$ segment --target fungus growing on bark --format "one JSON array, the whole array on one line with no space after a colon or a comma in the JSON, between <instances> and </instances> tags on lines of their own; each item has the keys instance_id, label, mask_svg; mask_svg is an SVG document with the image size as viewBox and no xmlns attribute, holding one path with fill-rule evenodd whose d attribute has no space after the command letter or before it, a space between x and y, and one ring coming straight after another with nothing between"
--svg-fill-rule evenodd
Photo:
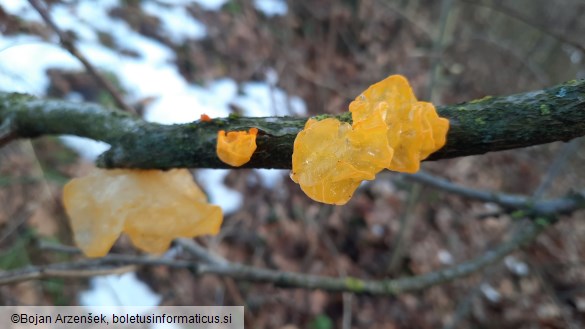
<instances>
[{"instance_id":1,"label":"fungus growing on bark","mask_svg":"<svg viewBox=\"0 0 585 329\"><path fill-rule=\"evenodd\" d=\"M226 132L222 130L218 131L217 138L216 153L220 160L225 163L235 167L238 167L250 161L252 155L256 149L256 137L258 132L258 128L251 128L248 132L244 131L234 131Z\"/></svg>"},{"instance_id":2,"label":"fungus growing on bark","mask_svg":"<svg viewBox=\"0 0 585 329\"><path fill-rule=\"evenodd\" d=\"M420 167L420 162L445 145L449 123L447 119L439 117L432 103L426 102L421 102L417 100L406 78L399 75L393 75L371 86L354 100L349 107L352 116L354 128L360 122L381 111L388 128L387 137L389 146L395 151L391 163L386 169L395 171L413 173L418 171Z\"/></svg>"},{"instance_id":3,"label":"fungus growing on bark","mask_svg":"<svg viewBox=\"0 0 585 329\"><path fill-rule=\"evenodd\" d=\"M308 196L317 201L338 205L345 204L351 197L356 189L362 181L374 179L376 173L390 162L385 160L391 158L391 151L385 143L372 142L375 140L385 140L385 127L373 124L360 130L354 130L349 123L341 123L338 119L329 118L319 121L312 119L308 120L303 131L298 134L295 140L292 160L293 166L291 177L295 182L300 184L301 188Z\"/></svg>"},{"instance_id":4,"label":"fungus growing on bark","mask_svg":"<svg viewBox=\"0 0 585 329\"><path fill-rule=\"evenodd\" d=\"M445 145L449 124L448 120L439 117L432 103L417 101L406 79L398 75L393 75L371 86L354 100L349 106L353 121L351 125L332 118L317 121L313 119L308 120L304 129L296 137L293 150L291 178L300 185L302 190L313 199L321 202L340 205L346 203L363 180L372 180L378 172L385 168L391 170L412 173L419 170L420 162Z\"/></svg>"}]
</instances>

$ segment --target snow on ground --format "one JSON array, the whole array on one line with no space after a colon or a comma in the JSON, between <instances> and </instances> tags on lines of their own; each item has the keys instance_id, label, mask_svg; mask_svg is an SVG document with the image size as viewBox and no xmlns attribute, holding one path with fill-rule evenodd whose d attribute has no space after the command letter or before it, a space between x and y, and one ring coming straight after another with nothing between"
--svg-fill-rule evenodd
<instances>
[{"instance_id":1,"label":"snow on ground","mask_svg":"<svg viewBox=\"0 0 585 329\"><path fill-rule=\"evenodd\" d=\"M124 21L108 17L107 12L118 4L117 0L99 1L83 0L74 4L56 4L51 7L51 14L56 23L63 29L75 30L79 37L77 45L81 52L98 68L116 73L123 88L128 91L131 101L151 96L157 99L146 109L145 120L167 124L190 122L196 120L204 113L213 117L225 117L230 113L229 104L234 104L244 109L245 116L306 115L305 103L299 97L290 97L275 85L278 78L273 70L267 70L265 82L247 82L238 86L234 80L225 78L210 82L204 86L188 84L180 75L173 65L174 53L164 45L134 32ZM57 38L52 45L34 36L0 36L0 87L7 91L29 92L41 96L49 83L45 71L49 68L58 68L70 70L82 70L82 65L68 53L57 45ZM205 37L205 26L190 16L182 6L189 2L169 1L159 2L143 2L145 11L160 18L166 32L174 42L183 42L188 39L200 39ZM223 178L227 175L227 171L216 170L200 181L213 203L220 204L227 214L241 207L242 196L223 185ZM71 136L63 136L63 142L78 152L87 160L91 161L108 148L107 144ZM2 3L3 8L10 13L40 21L38 14L23 0L11 0ZM123 55L98 43L97 32L109 33L113 38L116 45L140 54L139 58ZM267 15L286 13L286 1L269 1L257 1L255 5ZM260 170L263 185L268 188L274 187L286 173L282 171ZM200 0L199 4L205 9L215 10L223 5L225 1Z\"/></svg>"},{"instance_id":2,"label":"snow on ground","mask_svg":"<svg viewBox=\"0 0 585 329\"><path fill-rule=\"evenodd\" d=\"M157 98L146 110L145 120L164 124L183 123L197 120L203 112L212 117L225 117L230 113L229 104L233 103L243 108L247 116L306 115L304 100L297 97L291 97L275 86L278 77L273 70L268 70L266 82L247 82L239 86L229 77L210 82L203 86L188 84L173 65L174 53L166 46L133 31L124 21L109 17L106 12L119 4L118 0L93 1L82 0L74 3L56 3L51 8L51 14L57 25L66 30L74 30L78 36L77 47L99 69L116 73L122 86L129 94L130 101L151 97ZM35 36L24 35L8 36L0 35L0 90L24 92L42 96L50 83L45 71L50 68L69 70L83 70L82 65L66 51L60 48L56 37L48 43ZM91 279L91 289L80 295L80 303L84 305L158 305L160 298L130 272L121 276L104 276ZM176 43L205 38L206 27L190 16L184 7L191 1L165 0L156 2L148 1L143 2L144 10L160 19L165 33ZM228 170L198 170L197 179L210 196L210 201L221 206L226 214L236 211L241 206L243 198L240 193L225 186L223 182ZM63 136L62 141L90 162L110 147L107 144L73 136ZM40 16L30 6L26 0L3 0L0 4L5 11L27 20L42 22ZM286 2L281 0L258 0L253 2L258 10L268 16L285 14L287 10ZM266 189L275 187L288 172L276 170L257 170ZM98 32L111 34L116 46L139 54L139 58L126 56L98 43ZM228 0L196 0L204 10L218 10ZM68 99L73 100L80 98L72 94Z\"/></svg>"},{"instance_id":3,"label":"snow on ground","mask_svg":"<svg viewBox=\"0 0 585 329\"><path fill-rule=\"evenodd\" d=\"M188 5L191 3L195 3L205 10L212 11L216 11L220 9L223 5L230 0L160 0L157 2L170 5L179 6L183 6Z\"/></svg>"},{"instance_id":4,"label":"snow on ground","mask_svg":"<svg viewBox=\"0 0 585 329\"><path fill-rule=\"evenodd\" d=\"M79 296L79 304L83 306L158 306L162 299L161 296L155 293L143 282L137 278L135 272L130 272L120 275L109 275L93 277L90 281L90 286L89 290L82 292Z\"/></svg>"},{"instance_id":5,"label":"snow on ground","mask_svg":"<svg viewBox=\"0 0 585 329\"><path fill-rule=\"evenodd\" d=\"M37 37L24 35L7 37L0 35L0 87L5 91L27 92L37 95L43 95L49 83L45 70L51 67L57 67L69 70L80 70L82 65L58 45L44 43ZM42 57L38 55L42 53Z\"/></svg>"},{"instance_id":6,"label":"snow on ground","mask_svg":"<svg viewBox=\"0 0 585 329\"><path fill-rule=\"evenodd\" d=\"M154 2L146 2L142 4L142 9L148 14L159 18L163 24L165 34L169 36L173 42L178 44L184 42L188 39L200 39L206 36L206 27L201 23L190 16L184 7L172 5L170 6L164 6Z\"/></svg>"},{"instance_id":7,"label":"snow on ground","mask_svg":"<svg viewBox=\"0 0 585 329\"><path fill-rule=\"evenodd\" d=\"M209 199L215 204L219 205L225 214L232 213L242 207L243 197L239 192L228 187L223 183L225 178L230 171L226 169L201 169L196 172L197 181L203 186L207 188L204 189L208 192Z\"/></svg>"}]
</instances>

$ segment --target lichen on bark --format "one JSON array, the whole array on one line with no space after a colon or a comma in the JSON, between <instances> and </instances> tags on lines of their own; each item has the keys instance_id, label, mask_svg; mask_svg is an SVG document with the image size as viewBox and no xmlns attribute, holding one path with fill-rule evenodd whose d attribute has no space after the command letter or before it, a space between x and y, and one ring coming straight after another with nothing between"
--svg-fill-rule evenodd
<instances>
[{"instance_id":1,"label":"lichen on bark","mask_svg":"<svg viewBox=\"0 0 585 329\"><path fill-rule=\"evenodd\" d=\"M95 163L101 168L138 168L149 169L192 168L226 168L230 167L218 159L215 152L217 130L245 130L255 127L259 130L257 141L258 147L251 160L240 168L269 168L290 169L293 144L297 133L302 130L307 118L281 117L265 117L259 118L233 117L213 119L209 122L195 121L191 123L175 125L164 125L147 122L124 112L107 109L95 104L76 103L59 100L39 99L28 95L9 93L0 93L0 145L16 138L31 138L47 135L70 134L110 143L111 149L100 156ZM573 80L550 88L507 96L489 97L458 104L437 107L439 114L450 121L450 128L445 146L427 159L436 160L530 146L557 141L566 141L585 135L585 80ZM347 121L347 113L337 116L343 121Z\"/></svg>"}]
</instances>

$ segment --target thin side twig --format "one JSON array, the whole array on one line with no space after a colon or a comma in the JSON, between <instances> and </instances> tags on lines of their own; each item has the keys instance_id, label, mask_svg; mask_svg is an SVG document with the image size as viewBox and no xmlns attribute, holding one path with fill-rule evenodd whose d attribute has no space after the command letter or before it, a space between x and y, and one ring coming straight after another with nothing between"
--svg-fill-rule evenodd
<instances>
[{"instance_id":1,"label":"thin side twig","mask_svg":"<svg viewBox=\"0 0 585 329\"><path fill-rule=\"evenodd\" d=\"M409 244L410 238L414 224L415 217L413 214L415 207L419 199L421 188L420 184L416 183L412 183L407 200L406 209L401 213L399 221L400 221L400 228L393 244L393 248L388 265L387 264L386 272L391 275L395 274L402 264L406 252L409 248L410 242Z\"/></svg>"},{"instance_id":2,"label":"thin side twig","mask_svg":"<svg viewBox=\"0 0 585 329\"><path fill-rule=\"evenodd\" d=\"M511 238L496 248L476 258L448 268L416 276L396 279L376 280L364 280L352 277L339 278L258 268L230 262L226 264L208 264L200 262L177 260L140 256L111 255L95 260L86 260L63 263L34 266L0 273L0 285L14 283L34 279L38 279L59 276L71 276L77 272L81 277L91 270L95 271L105 267L111 272L115 266L120 267L131 265L163 265L174 267L191 268L196 275L213 274L233 278L239 280L270 283L280 287L312 289L319 289L335 292L351 292L359 294L388 295L396 295L406 292L420 290L472 274L491 264L500 260L511 252L532 241L546 228L553 222L546 220L535 222L528 222Z\"/></svg>"},{"instance_id":3,"label":"thin side twig","mask_svg":"<svg viewBox=\"0 0 585 329\"><path fill-rule=\"evenodd\" d=\"M448 21L451 15L453 6L454 0L443 0L441 6L441 10L438 29L438 34L433 44L432 55L433 53L430 75L430 80L428 88L428 97L432 102L434 99L434 92L436 83L438 76L438 69L439 67L441 54L443 50L443 45L445 33Z\"/></svg>"},{"instance_id":4,"label":"thin side twig","mask_svg":"<svg viewBox=\"0 0 585 329\"><path fill-rule=\"evenodd\" d=\"M533 217L542 216L551 216L568 213L581 208L585 205L585 190L577 192L565 197L547 200L535 200L531 197L482 190L465 187L451 182L445 179L421 171L415 174L404 175L405 178L414 181L451 193L467 198L481 201L494 203L509 210L522 210L526 212L524 215Z\"/></svg>"},{"instance_id":5,"label":"thin side twig","mask_svg":"<svg viewBox=\"0 0 585 329\"><path fill-rule=\"evenodd\" d=\"M521 22L536 29L542 33L547 35L558 40L563 43L571 46L585 53L585 47L579 43L571 40L567 38L564 34L553 31L539 23L536 22L525 16L521 13L509 7L496 5L490 2L475 1L469 0L461 0L461 2L476 6L485 8L499 13Z\"/></svg>"},{"instance_id":6,"label":"thin side twig","mask_svg":"<svg viewBox=\"0 0 585 329\"><path fill-rule=\"evenodd\" d=\"M176 243L183 248L193 256L198 259L208 264L211 264L219 266L226 266L230 263L227 260L220 256L215 254L209 250L201 246L191 239L184 238L180 238L175 240L175 244Z\"/></svg>"},{"instance_id":7,"label":"thin side twig","mask_svg":"<svg viewBox=\"0 0 585 329\"><path fill-rule=\"evenodd\" d=\"M547 172L536 190L533 195L533 198L540 199L546 192L550 187L552 183L561 171L561 170L567 162L569 157L577 151L581 141L581 139L575 139L564 145L559 152L550 166Z\"/></svg>"},{"instance_id":8,"label":"thin side twig","mask_svg":"<svg viewBox=\"0 0 585 329\"><path fill-rule=\"evenodd\" d=\"M579 139L575 139L569 143L564 145L557 155L541 180L541 182L532 195L532 201L539 201L549 188L552 182L557 176L566 163L570 155L574 153L579 143ZM467 317L471 311L471 304L475 298L480 294L480 285L489 281L493 273L483 272L481 284L470 290L468 295L460 300L454 314L451 322L444 327L446 329L453 329L457 328L459 323ZM533 266L540 283L560 310L568 328L577 328L573 322L547 281L543 279L542 273ZM512 230L518 229L515 225Z\"/></svg>"},{"instance_id":9,"label":"thin side twig","mask_svg":"<svg viewBox=\"0 0 585 329\"><path fill-rule=\"evenodd\" d=\"M67 34L63 32L53 20L47 8L38 0L28 0L31 5L41 16L45 22L58 36L61 44L69 53L78 59L90 74L112 97L118 107L130 113L136 114L137 112L123 100L121 96L116 89L91 63L77 48L74 42Z\"/></svg>"}]
</instances>

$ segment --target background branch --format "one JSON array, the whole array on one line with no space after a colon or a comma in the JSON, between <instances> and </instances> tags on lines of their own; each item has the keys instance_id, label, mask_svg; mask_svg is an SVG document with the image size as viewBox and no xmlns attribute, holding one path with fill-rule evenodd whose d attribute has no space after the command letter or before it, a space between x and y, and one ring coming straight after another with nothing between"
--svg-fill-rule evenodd
<instances>
[{"instance_id":1,"label":"background branch","mask_svg":"<svg viewBox=\"0 0 585 329\"><path fill-rule=\"evenodd\" d=\"M76 47L74 41L70 38L68 34L64 33L52 19L48 10L39 0L28 0L31 5L37 11L48 26L58 35L61 44L68 52L79 60L89 73L98 83L102 87L111 95L116 105L120 108L130 113L136 113L136 111L126 103L113 85L106 78L105 79L91 63Z\"/></svg>"},{"instance_id":2,"label":"background branch","mask_svg":"<svg viewBox=\"0 0 585 329\"><path fill-rule=\"evenodd\" d=\"M537 223L528 222L511 238L496 248L476 258L448 268L416 276L396 279L376 280L366 280L350 277L340 278L279 271L238 264L226 261L206 263L205 260L198 262L157 258L149 256L115 255L111 254L103 258L45 265L34 266L0 273L0 285L35 279L54 277L89 276L97 275L100 270L109 273L117 271L128 271L127 265L162 265L181 268L191 268L196 275L213 274L229 277L239 280L267 283L271 283L281 287L315 289L330 291L380 295L397 295L405 292L421 290L436 285L469 275L501 259L518 248L535 239L552 221L544 220ZM200 249L195 253L203 259L200 254Z\"/></svg>"},{"instance_id":3,"label":"background branch","mask_svg":"<svg viewBox=\"0 0 585 329\"><path fill-rule=\"evenodd\" d=\"M405 175L407 179L422 183L450 193L456 194L466 198L473 199L485 202L492 202L508 210L518 210L522 211L522 217L529 216L553 216L570 213L585 206L585 190L571 193L565 197L547 200L537 200L532 197L504 193L498 192L486 191L465 187L448 181L447 180L421 171L415 174Z\"/></svg>"}]
</instances>

